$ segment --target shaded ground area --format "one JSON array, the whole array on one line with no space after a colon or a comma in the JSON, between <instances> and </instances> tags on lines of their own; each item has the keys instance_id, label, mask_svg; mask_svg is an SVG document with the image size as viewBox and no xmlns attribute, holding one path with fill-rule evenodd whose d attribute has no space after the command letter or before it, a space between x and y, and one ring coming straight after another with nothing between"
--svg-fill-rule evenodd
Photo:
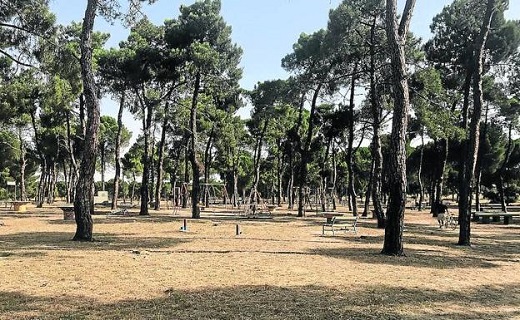
<instances>
[{"instance_id":1,"label":"shaded ground area","mask_svg":"<svg viewBox=\"0 0 520 320\"><path fill-rule=\"evenodd\" d=\"M95 216L94 230L96 241L92 243L70 242L75 230L74 221L64 221L59 209L33 209L27 214L18 214L5 210L0 213L0 319L520 319L520 226L517 220L510 224L472 225L474 247L457 247L458 231L439 230L434 219L425 212L410 211L406 213L405 246L406 257L389 257L380 255L384 235L372 219L361 219L358 234L340 233L336 236L321 236L322 217L295 218L294 214L282 211L267 219L246 219L235 215L204 214L201 220L190 220L188 211L176 215L163 211L144 218L133 214L127 217ZM179 231L185 218L188 224L188 232ZM236 235L238 225L242 234Z\"/></svg>"}]
</instances>

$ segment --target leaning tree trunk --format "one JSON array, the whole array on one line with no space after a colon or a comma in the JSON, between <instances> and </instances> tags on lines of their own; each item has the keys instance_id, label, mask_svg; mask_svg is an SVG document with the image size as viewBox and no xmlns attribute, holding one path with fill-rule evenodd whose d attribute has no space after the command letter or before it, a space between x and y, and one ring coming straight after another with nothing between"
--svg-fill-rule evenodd
<instances>
[{"instance_id":1,"label":"leaning tree trunk","mask_svg":"<svg viewBox=\"0 0 520 320\"><path fill-rule=\"evenodd\" d=\"M122 120L123 113L125 101L125 93L124 90L121 94L120 104L118 112L117 121L118 129L117 129L115 145L115 171L113 189L113 196L112 200L111 209L114 210L117 208L117 204L119 193L119 184L121 172L121 137L123 125Z\"/></svg>"},{"instance_id":2,"label":"leaning tree trunk","mask_svg":"<svg viewBox=\"0 0 520 320\"><path fill-rule=\"evenodd\" d=\"M496 0L488 0L484 18L479 35L475 44L474 64L473 97L473 112L471 118L470 128L466 154L459 196L459 216L460 222L459 245L471 246L471 212L470 208L471 186L474 179L474 175L479 145L479 134L482 110L482 102L483 98L482 87L483 61L484 57L484 49L493 15L496 9Z\"/></svg>"},{"instance_id":3,"label":"leaning tree trunk","mask_svg":"<svg viewBox=\"0 0 520 320\"><path fill-rule=\"evenodd\" d=\"M383 250L382 254L399 256L404 255L403 244L403 237L404 215L406 200L406 138L407 120L409 109L409 94L406 70L405 53L405 48L407 33L413 10L416 0L407 0L401 22L398 26L396 10L397 0L386 0L386 32L388 39L388 48L391 61L390 67L393 83L393 93L394 101L392 131L390 140L389 175L389 201L387 213L387 220Z\"/></svg>"},{"instance_id":4,"label":"leaning tree trunk","mask_svg":"<svg viewBox=\"0 0 520 320\"><path fill-rule=\"evenodd\" d=\"M100 122L100 109L92 66L92 34L98 1L96 0L88 0L82 27L80 46L81 50L81 57L80 61L86 107L87 115L87 122L85 138L83 149L83 154L79 171L79 176L77 184L74 205L75 218L77 227L73 240L78 241L93 241L93 224L92 215L94 211L94 179L96 158L98 142L98 133Z\"/></svg>"}]
</instances>

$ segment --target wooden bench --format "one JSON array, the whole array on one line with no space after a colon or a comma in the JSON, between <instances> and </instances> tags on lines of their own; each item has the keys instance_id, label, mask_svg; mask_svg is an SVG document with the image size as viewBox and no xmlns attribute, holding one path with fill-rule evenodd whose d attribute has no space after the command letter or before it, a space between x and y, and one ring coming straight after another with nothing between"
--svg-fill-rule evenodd
<instances>
[{"instance_id":1,"label":"wooden bench","mask_svg":"<svg viewBox=\"0 0 520 320\"><path fill-rule=\"evenodd\" d=\"M345 233L351 231L357 234L357 223L359 218L359 214L354 220L349 220L339 219L338 217L334 216L330 219L330 222L326 222L322 227L322 235L325 235L325 231L331 231L333 236L334 236L336 231L344 231Z\"/></svg>"},{"instance_id":2,"label":"wooden bench","mask_svg":"<svg viewBox=\"0 0 520 320\"><path fill-rule=\"evenodd\" d=\"M520 212L504 212L498 211L494 212L490 211L476 211L478 212L474 212L475 217L481 218L481 222L485 224L490 223L490 218L495 218L500 219L500 217L504 217L504 223L505 225L509 224L512 220L512 217L516 216L520 216Z\"/></svg>"}]
</instances>

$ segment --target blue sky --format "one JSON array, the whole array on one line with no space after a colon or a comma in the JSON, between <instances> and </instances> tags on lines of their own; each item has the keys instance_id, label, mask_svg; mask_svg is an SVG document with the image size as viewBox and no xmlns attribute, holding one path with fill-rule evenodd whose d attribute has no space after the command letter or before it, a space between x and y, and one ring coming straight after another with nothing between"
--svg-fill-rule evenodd
<instances>
[{"instance_id":1,"label":"blue sky","mask_svg":"<svg viewBox=\"0 0 520 320\"><path fill-rule=\"evenodd\" d=\"M341 0L222 0L222 14L227 23L233 27L232 39L244 50L241 66L245 70L240 84L247 89L252 89L256 82L288 77L286 73L280 66L282 58L292 51L292 46L302 32L311 33L327 26L328 14L329 10L337 7ZM410 30L424 39L430 38L429 26L433 17L441 11L444 6L452 2L447 0L417 0ZM69 0L51 0L51 9L57 16L59 24L67 24L73 21L81 21L87 1ZM165 19L178 17L180 4L192 4L195 0L160 0L153 5L146 7L144 11L154 23L161 24ZM98 30L111 33L108 46L115 46L128 35L128 30L120 25L110 25L98 17L95 27ZM520 0L510 0L509 18L520 19ZM115 116L117 105L105 98L102 102L102 113ZM128 125L136 136L138 132L139 124L135 123L127 115ZM403 6L404 0L397 1Z\"/></svg>"}]
</instances>

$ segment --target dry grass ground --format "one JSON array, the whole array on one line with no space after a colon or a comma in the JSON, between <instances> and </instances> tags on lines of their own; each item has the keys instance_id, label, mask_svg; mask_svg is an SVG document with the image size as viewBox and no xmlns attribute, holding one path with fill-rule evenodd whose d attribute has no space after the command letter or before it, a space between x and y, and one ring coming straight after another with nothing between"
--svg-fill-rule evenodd
<instances>
[{"instance_id":1,"label":"dry grass ground","mask_svg":"<svg viewBox=\"0 0 520 320\"><path fill-rule=\"evenodd\" d=\"M283 212L276 213L273 219L242 219L205 212L199 221L188 220L188 232L180 232L183 220L189 216L187 211L176 215L163 211L150 216L108 217L101 215L94 217L96 243L79 243L70 241L76 228L73 221L64 221L61 211L52 208L30 209L28 213L18 214L3 208L0 212L0 319L520 319L520 225L517 219L511 225L495 224L472 224L473 248L456 246L458 231L439 230L434 219L426 212L408 211L406 215L405 245L406 257L391 257L380 255L384 232L375 228L374 220L361 220L358 235L350 233L323 237L320 230L325 218L311 216L301 219ZM234 235L237 223L243 232L240 236Z\"/></svg>"}]
</instances>

